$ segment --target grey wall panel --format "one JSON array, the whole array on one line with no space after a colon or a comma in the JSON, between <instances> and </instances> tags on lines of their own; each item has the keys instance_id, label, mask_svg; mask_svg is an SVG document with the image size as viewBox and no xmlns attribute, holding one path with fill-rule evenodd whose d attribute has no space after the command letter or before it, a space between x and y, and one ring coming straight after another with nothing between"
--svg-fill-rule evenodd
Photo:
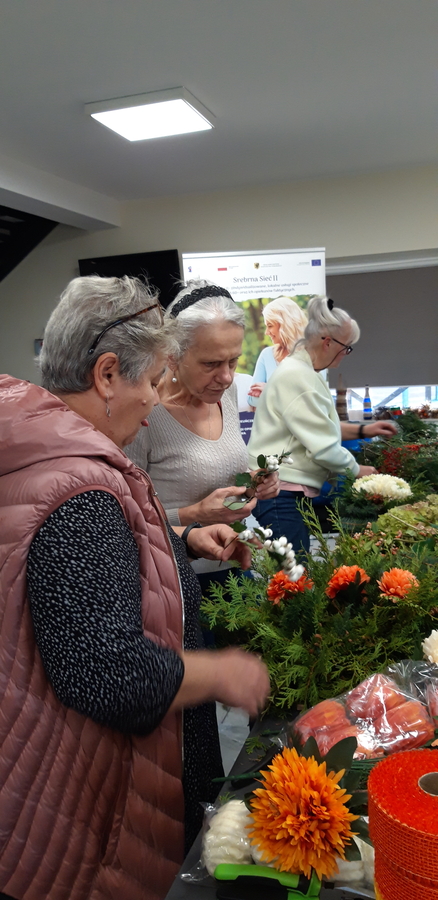
<instances>
[{"instance_id":1,"label":"grey wall panel","mask_svg":"<svg viewBox=\"0 0 438 900\"><path fill-rule=\"evenodd\" d=\"M361 337L352 354L343 360L339 369L330 371L330 385L337 386L337 372L341 371L345 384L350 387L373 386L384 386L438 384L438 266L413 269L327 276L327 295L333 298L336 305L347 310L358 322L361 329Z\"/></svg>"}]
</instances>

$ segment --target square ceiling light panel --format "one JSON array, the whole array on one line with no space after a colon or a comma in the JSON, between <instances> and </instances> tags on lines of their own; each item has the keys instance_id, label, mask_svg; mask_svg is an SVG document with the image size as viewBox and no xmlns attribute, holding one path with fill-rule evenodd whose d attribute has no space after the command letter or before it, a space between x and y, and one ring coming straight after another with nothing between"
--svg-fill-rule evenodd
<instances>
[{"instance_id":1,"label":"square ceiling light panel","mask_svg":"<svg viewBox=\"0 0 438 900\"><path fill-rule=\"evenodd\" d=\"M137 141L213 129L214 116L191 94L183 87L86 104L84 112L130 141Z\"/></svg>"}]
</instances>

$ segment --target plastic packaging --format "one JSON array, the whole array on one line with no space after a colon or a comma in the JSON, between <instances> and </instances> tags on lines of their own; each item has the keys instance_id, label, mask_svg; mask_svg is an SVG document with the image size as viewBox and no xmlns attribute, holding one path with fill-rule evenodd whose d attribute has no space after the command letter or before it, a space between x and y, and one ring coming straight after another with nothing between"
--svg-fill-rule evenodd
<instances>
[{"instance_id":1,"label":"plastic packaging","mask_svg":"<svg viewBox=\"0 0 438 900\"><path fill-rule=\"evenodd\" d=\"M244 802L238 799L232 799L221 805L206 805L204 823L202 834L202 846L201 859L190 871L181 874L181 879L188 883L209 882L209 876L213 876L217 865L224 864L251 864L276 867L274 862L268 864L261 858L261 851L255 846L251 844L248 835L247 825L251 823L251 816ZM338 887L354 887L356 897L373 897L374 895L369 889L373 882L374 856L373 848L359 838L354 837L363 858L355 862L345 862L339 859L337 861L339 871L330 880L330 884L334 884Z\"/></svg>"},{"instance_id":2,"label":"plastic packaging","mask_svg":"<svg viewBox=\"0 0 438 900\"><path fill-rule=\"evenodd\" d=\"M420 747L433 741L438 720L438 668L426 662L407 660L388 667L384 673L377 673L366 679L350 692L333 699L323 701L299 716L291 725L292 733L304 744L311 735L316 739L320 753L324 755L339 741L346 737L353 736L357 739L356 759L375 759L396 751Z\"/></svg>"},{"instance_id":3,"label":"plastic packaging","mask_svg":"<svg viewBox=\"0 0 438 900\"><path fill-rule=\"evenodd\" d=\"M202 835L202 844L201 859L189 872L181 874L182 880L195 883L202 881L209 875L213 875L217 864L245 864L252 863L251 845L246 826L251 823L251 816L244 802L239 799L232 799L224 803L206 805Z\"/></svg>"}]
</instances>

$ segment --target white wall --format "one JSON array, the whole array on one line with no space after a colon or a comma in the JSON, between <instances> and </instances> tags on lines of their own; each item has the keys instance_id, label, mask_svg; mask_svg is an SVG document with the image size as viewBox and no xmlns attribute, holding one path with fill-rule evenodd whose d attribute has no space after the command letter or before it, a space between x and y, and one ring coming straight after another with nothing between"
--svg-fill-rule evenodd
<instances>
[{"instance_id":1,"label":"white wall","mask_svg":"<svg viewBox=\"0 0 438 900\"><path fill-rule=\"evenodd\" d=\"M425 167L377 174L298 182L204 194L178 196L128 202L121 207L122 223L120 228L90 233L59 225L0 285L0 371L37 381L33 358L33 339L41 336L46 321L61 291L70 278L78 274L77 262L79 258L174 248L181 252L190 251L265 249L325 246L328 258L438 248L438 167Z\"/></svg>"}]
</instances>

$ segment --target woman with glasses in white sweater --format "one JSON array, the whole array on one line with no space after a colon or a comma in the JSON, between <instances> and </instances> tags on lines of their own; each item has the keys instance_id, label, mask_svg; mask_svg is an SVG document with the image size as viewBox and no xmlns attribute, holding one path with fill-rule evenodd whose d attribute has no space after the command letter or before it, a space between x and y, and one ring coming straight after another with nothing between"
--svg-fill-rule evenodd
<instances>
[{"instance_id":1,"label":"woman with glasses in white sweater","mask_svg":"<svg viewBox=\"0 0 438 900\"><path fill-rule=\"evenodd\" d=\"M327 382L319 373L324 369L337 367L345 356L350 354L360 335L359 327L346 311L334 308L332 301L321 296L310 299L307 309L308 320L303 339L297 343L293 353L282 361L268 382L260 398L248 447L250 466L255 466L258 454L278 454L288 450L294 463L281 465L279 470L280 490L277 497L268 499L260 498L254 513L260 523L273 529L274 537L286 536L297 552L309 550L310 538L298 505L304 498L317 496L323 484L331 474L342 474L350 470L356 478L374 473L374 467L360 466L350 452L342 446L341 426ZM353 430L358 426L348 425Z\"/></svg>"}]
</instances>

